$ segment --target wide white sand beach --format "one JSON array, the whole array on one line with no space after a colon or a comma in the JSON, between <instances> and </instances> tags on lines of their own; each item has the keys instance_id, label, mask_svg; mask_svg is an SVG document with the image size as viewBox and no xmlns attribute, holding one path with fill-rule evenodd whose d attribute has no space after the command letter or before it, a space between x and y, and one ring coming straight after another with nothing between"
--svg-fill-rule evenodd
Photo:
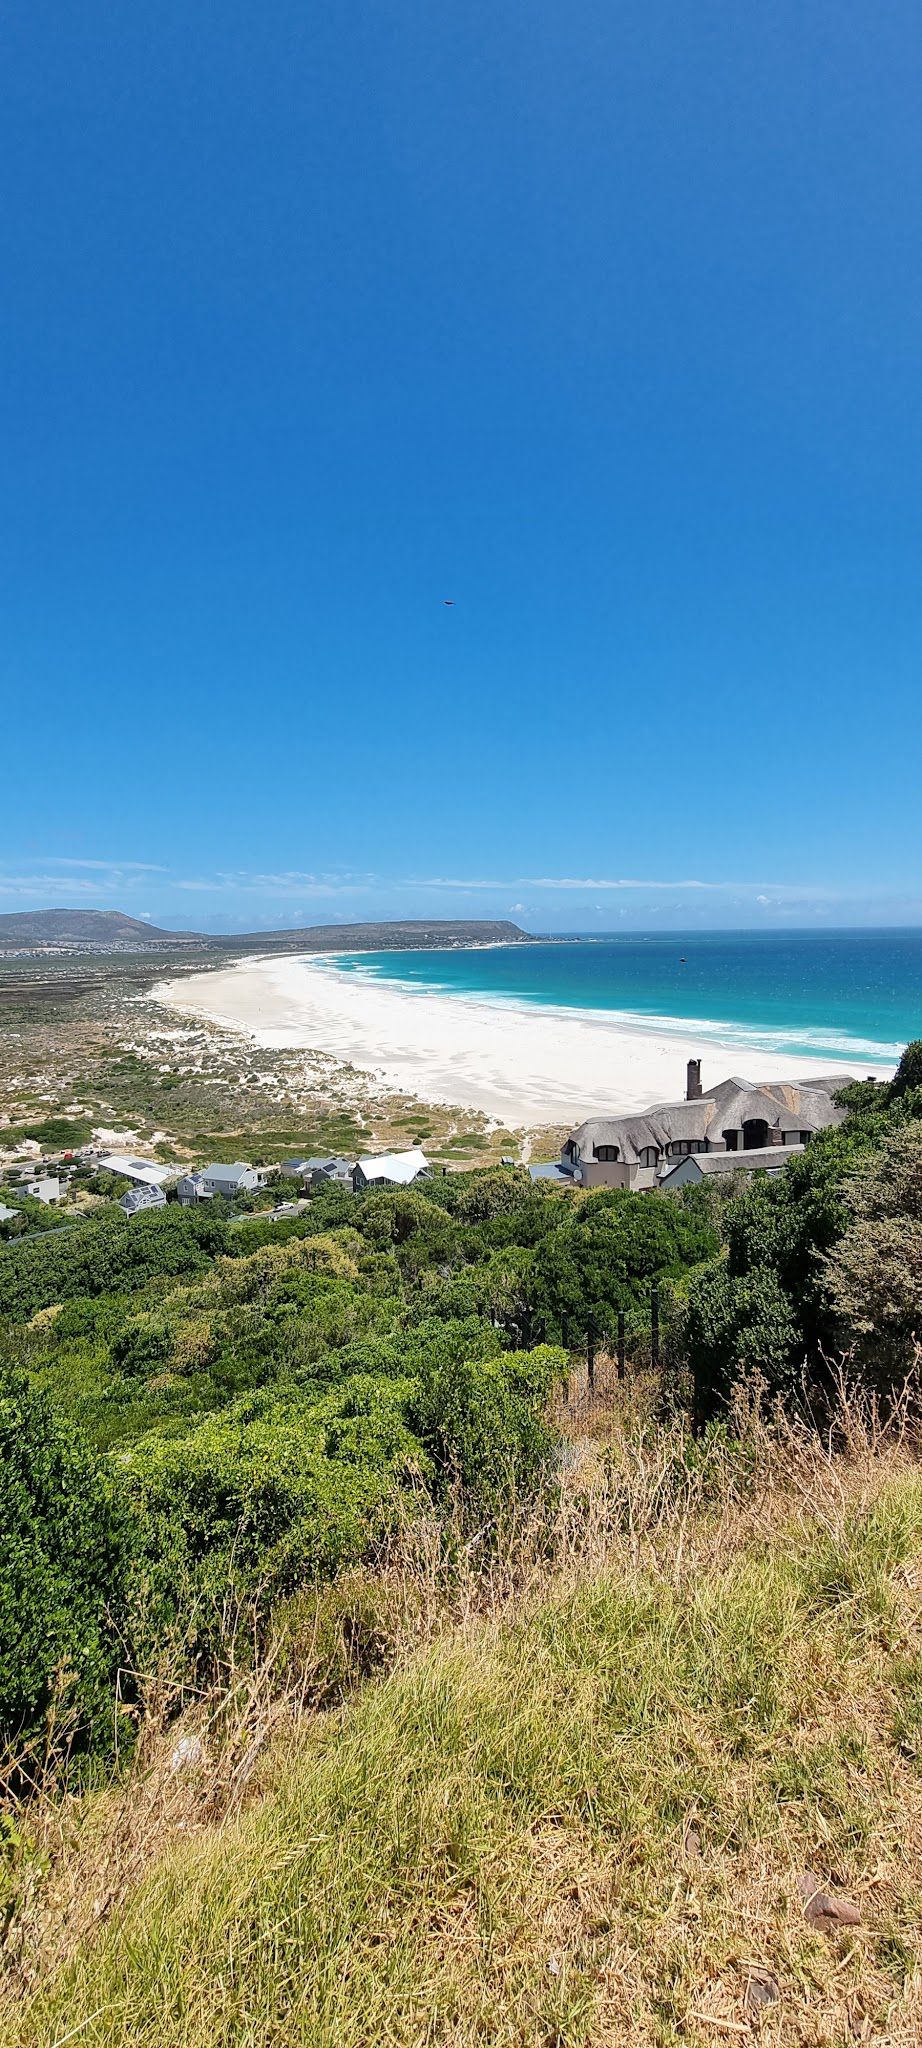
<instances>
[{"instance_id":1,"label":"wide white sand beach","mask_svg":"<svg viewBox=\"0 0 922 2048\"><path fill-rule=\"evenodd\" d=\"M687 1059L702 1056L704 1085L735 1073L757 1080L846 1071L846 1061L798 1057L747 1046L738 1036L726 1044L706 1029L698 1036L613 1013L556 1008L401 986L340 967L328 957L262 956L158 985L152 995L173 1008L236 1029L265 1047L304 1047L330 1055L370 1074L379 1086L429 1102L477 1110L507 1127L524 1128L575 1121L593 1111L619 1112L683 1096ZM873 1071L862 1062L856 1072Z\"/></svg>"}]
</instances>

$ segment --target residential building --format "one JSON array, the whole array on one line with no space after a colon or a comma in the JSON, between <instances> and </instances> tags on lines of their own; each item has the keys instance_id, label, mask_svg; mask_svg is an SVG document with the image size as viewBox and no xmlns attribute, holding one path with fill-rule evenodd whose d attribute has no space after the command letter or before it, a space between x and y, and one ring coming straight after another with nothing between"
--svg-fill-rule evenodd
<instances>
[{"instance_id":1,"label":"residential building","mask_svg":"<svg viewBox=\"0 0 922 2048\"><path fill-rule=\"evenodd\" d=\"M852 1077L835 1075L801 1081L754 1084L734 1076L703 1092L700 1060L688 1062L685 1100L654 1106L644 1112L620 1117L590 1117L567 1137L561 1152L561 1168L583 1187L624 1187L636 1190L660 1186L682 1158L732 1155L738 1168L765 1165L754 1155L770 1151L773 1164L783 1164L779 1153L802 1149L818 1131L841 1121L843 1114L832 1097Z\"/></svg>"},{"instance_id":2,"label":"residential building","mask_svg":"<svg viewBox=\"0 0 922 2048\"><path fill-rule=\"evenodd\" d=\"M162 1188L153 1184L132 1186L121 1198L120 1205L128 1220L142 1212L164 1208L166 1204L166 1197Z\"/></svg>"},{"instance_id":3,"label":"residential building","mask_svg":"<svg viewBox=\"0 0 922 2048\"><path fill-rule=\"evenodd\" d=\"M793 1156L801 1154L805 1149L802 1143L758 1147L744 1153L737 1151L715 1151L704 1154L693 1154L682 1157L659 1176L658 1185L660 1189L671 1190L730 1172L761 1170L774 1175L783 1171L788 1160Z\"/></svg>"},{"instance_id":4,"label":"residential building","mask_svg":"<svg viewBox=\"0 0 922 2048\"><path fill-rule=\"evenodd\" d=\"M252 1191L263 1185L267 1177L267 1171L252 1166L246 1162L238 1161L230 1164L216 1163L201 1169L201 1178L204 1195L219 1195L227 1199L233 1199L243 1193Z\"/></svg>"},{"instance_id":5,"label":"residential building","mask_svg":"<svg viewBox=\"0 0 922 2048\"><path fill-rule=\"evenodd\" d=\"M280 1170L285 1177L296 1179L306 1185L327 1182L349 1186L352 1181L353 1168L344 1157L313 1156L308 1158L288 1160L282 1163Z\"/></svg>"},{"instance_id":6,"label":"residential building","mask_svg":"<svg viewBox=\"0 0 922 2048\"><path fill-rule=\"evenodd\" d=\"M17 1219L21 1215L21 1211L17 1209L0 1202L0 1224L10 1222Z\"/></svg>"},{"instance_id":7,"label":"residential building","mask_svg":"<svg viewBox=\"0 0 922 2048\"><path fill-rule=\"evenodd\" d=\"M428 1177L431 1172L429 1162L420 1148L413 1148L403 1152L364 1158L357 1162L352 1172L352 1184L356 1192L370 1186L408 1186L421 1177Z\"/></svg>"},{"instance_id":8,"label":"residential building","mask_svg":"<svg viewBox=\"0 0 922 2048\"><path fill-rule=\"evenodd\" d=\"M176 1191L178 1202L183 1206L193 1206L197 1201L211 1199L211 1191L204 1186L204 1173L200 1170L181 1177L177 1183Z\"/></svg>"},{"instance_id":9,"label":"residential building","mask_svg":"<svg viewBox=\"0 0 922 2048\"><path fill-rule=\"evenodd\" d=\"M55 1176L43 1176L26 1183L23 1189L24 1194L45 1204L53 1204L59 1201L61 1197L61 1188L60 1179Z\"/></svg>"},{"instance_id":10,"label":"residential building","mask_svg":"<svg viewBox=\"0 0 922 2048\"><path fill-rule=\"evenodd\" d=\"M162 1186L175 1177L176 1168L162 1162L146 1161L115 1154L100 1154L92 1162L96 1169L112 1172L139 1185Z\"/></svg>"}]
</instances>

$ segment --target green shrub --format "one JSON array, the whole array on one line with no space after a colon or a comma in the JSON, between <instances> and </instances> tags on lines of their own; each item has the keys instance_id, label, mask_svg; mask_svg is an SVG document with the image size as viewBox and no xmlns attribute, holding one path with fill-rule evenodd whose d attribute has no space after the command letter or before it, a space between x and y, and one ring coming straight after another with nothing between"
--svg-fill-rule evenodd
<instances>
[{"instance_id":1,"label":"green shrub","mask_svg":"<svg viewBox=\"0 0 922 2048\"><path fill-rule=\"evenodd\" d=\"M117 1208L96 1219L69 1228L53 1236L0 1248L0 1315L15 1321L28 1321L39 1309L73 1297L134 1291L156 1277L182 1277L206 1271L215 1255L225 1247L228 1228L204 1203L199 1210L187 1210L172 1203L162 1210L141 1214L128 1223Z\"/></svg>"},{"instance_id":2,"label":"green shrub","mask_svg":"<svg viewBox=\"0 0 922 2048\"><path fill-rule=\"evenodd\" d=\"M501 1354L492 1358L457 1358L424 1366L410 1412L413 1426L432 1458L439 1484L444 1489L459 1481L470 1504L492 1510L512 1488L531 1486L546 1462L554 1440L543 1413L553 1382L566 1370L566 1354L554 1347L542 1347L530 1353Z\"/></svg>"},{"instance_id":3,"label":"green shrub","mask_svg":"<svg viewBox=\"0 0 922 2048\"><path fill-rule=\"evenodd\" d=\"M230 1596L266 1603L293 1590L303 1579L325 1578L361 1556L379 1528L387 1497L405 1469L426 1464L424 1452L405 1423L406 1388L403 1382L368 1380L321 1396L268 1393L247 1397L202 1422L179 1441L155 1435L139 1441L120 1461L128 1496L133 1502L155 1594L155 1612L186 1619L203 1595L218 1605Z\"/></svg>"},{"instance_id":4,"label":"green shrub","mask_svg":"<svg viewBox=\"0 0 922 2048\"><path fill-rule=\"evenodd\" d=\"M724 1265L717 1265L692 1279L681 1316L686 1348L695 1378L697 1419L702 1420L725 1404L734 1385L757 1376L772 1393L788 1394L796 1384L802 1362L797 1318L775 1272L769 1269L741 1277L731 1274Z\"/></svg>"},{"instance_id":5,"label":"green shrub","mask_svg":"<svg viewBox=\"0 0 922 2048\"><path fill-rule=\"evenodd\" d=\"M0 1395L0 1742L24 1764L42 1752L46 1738L104 1749L113 1736L112 1684L121 1655L119 1634L124 1623L132 1554L129 1524L100 1461L70 1425L55 1414L48 1400L20 1377L7 1376Z\"/></svg>"},{"instance_id":6,"label":"green shrub","mask_svg":"<svg viewBox=\"0 0 922 2048\"><path fill-rule=\"evenodd\" d=\"M620 1309L647 1310L652 1280L675 1275L714 1256L720 1243L708 1216L667 1201L652 1200L649 1195L618 1189L592 1195L541 1240L534 1257L533 1307L546 1317L549 1329L559 1329L562 1315L567 1314L572 1334L584 1334L591 1317L603 1328L610 1327Z\"/></svg>"}]
</instances>

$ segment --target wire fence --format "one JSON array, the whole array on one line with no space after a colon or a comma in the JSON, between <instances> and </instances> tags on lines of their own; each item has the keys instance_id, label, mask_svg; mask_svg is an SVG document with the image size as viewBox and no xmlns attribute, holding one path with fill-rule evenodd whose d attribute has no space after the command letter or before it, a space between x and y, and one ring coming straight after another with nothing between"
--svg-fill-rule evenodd
<instances>
[{"instance_id":1,"label":"wire fence","mask_svg":"<svg viewBox=\"0 0 922 2048\"><path fill-rule=\"evenodd\" d=\"M607 1316L562 1313L550 1329L546 1319L525 1309L505 1321L507 1337L514 1348L529 1350L545 1342L557 1343L570 1354L571 1366L561 1394L562 1406L571 1412L588 1413L610 1407L619 1383L639 1373L656 1377L675 1399L678 1389L679 1371L673 1339L674 1323L669 1295L664 1296L659 1283L653 1282L644 1310L618 1308ZM699 1403L695 1389L688 1389L693 1419Z\"/></svg>"}]
</instances>

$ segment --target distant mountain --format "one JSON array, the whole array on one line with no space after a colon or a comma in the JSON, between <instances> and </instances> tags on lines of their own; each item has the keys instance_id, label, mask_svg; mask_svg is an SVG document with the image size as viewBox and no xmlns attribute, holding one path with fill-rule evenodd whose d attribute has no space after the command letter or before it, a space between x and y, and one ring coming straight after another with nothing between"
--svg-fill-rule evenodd
<instances>
[{"instance_id":1,"label":"distant mountain","mask_svg":"<svg viewBox=\"0 0 922 2048\"><path fill-rule=\"evenodd\" d=\"M208 934L168 931L117 911L60 909L0 914L0 952L45 949L103 952L191 948L229 952L284 950L332 951L341 950L390 950L521 942L529 936L516 925L505 920L408 920L374 923L327 925L242 934Z\"/></svg>"},{"instance_id":2,"label":"distant mountain","mask_svg":"<svg viewBox=\"0 0 922 2048\"><path fill-rule=\"evenodd\" d=\"M117 911L51 909L39 911L0 914L0 949L43 947L75 947L90 946L101 949L123 948L127 945L186 945L196 940L197 934L169 932Z\"/></svg>"},{"instance_id":3,"label":"distant mountain","mask_svg":"<svg viewBox=\"0 0 922 2048\"><path fill-rule=\"evenodd\" d=\"M509 944L526 940L529 935L512 922L501 920L402 920L353 924L333 924L267 932L227 935L209 938L208 944L235 951L248 950L302 949L313 951L416 949L483 944Z\"/></svg>"}]
</instances>

